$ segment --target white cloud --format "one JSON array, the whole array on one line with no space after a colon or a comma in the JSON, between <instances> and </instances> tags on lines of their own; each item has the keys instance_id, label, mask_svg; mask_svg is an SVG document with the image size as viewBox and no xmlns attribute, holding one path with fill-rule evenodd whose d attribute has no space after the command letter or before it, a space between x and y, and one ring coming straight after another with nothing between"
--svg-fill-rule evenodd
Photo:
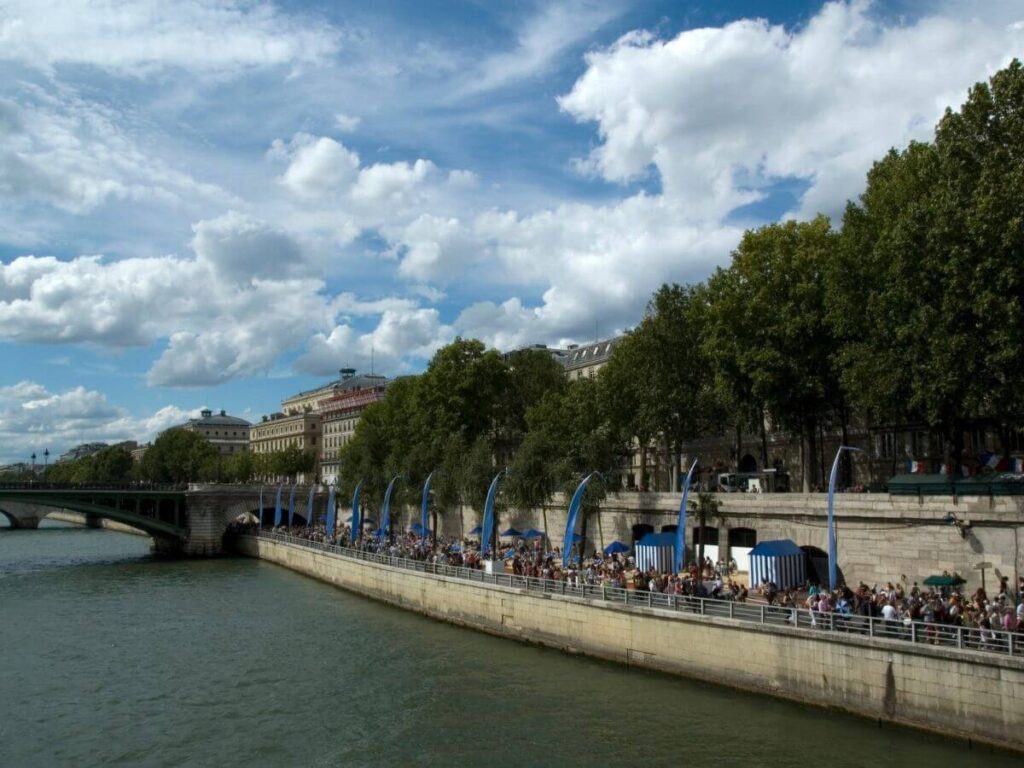
<instances>
[{"instance_id":1,"label":"white cloud","mask_svg":"<svg viewBox=\"0 0 1024 768\"><path fill-rule=\"evenodd\" d=\"M0 60L10 60L31 66L48 68L63 65L87 65L125 75L144 76L169 66L195 73L225 74L252 68L315 63L333 56L339 48L342 39L338 30L317 19L282 13L272 3L246 0L181 0L171 3L154 0L47 0L6 0L0 8Z\"/></svg>"},{"instance_id":2,"label":"white cloud","mask_svg":"<svg viewBox=\"0 0 1024 768\"><path fill-rule=\"evenodd\" d=\"M454 335L451 328L441 323L439 314L436 309L407 307L384 310L378 325L373 331L360 333L349 325L338 325L328 333L315 334L309 341L305 352L295 364L298 370L319 375L330 375L342 367L354 367L368 371L372 365L377 370L399 371L403 360L410 358L427 359L441 346L451 340Z\"/></svg>"},{"instance_id":3,"label":"white cloud","mask_svg":"<svg viewBox=\"0 0 1024 768\"><path fill-rule=\"evenodd\" d=\"M587 54L588 69L559 104L579 121L596 121L602 141L583 164L610 181L630 181L656 167L666 196L683 202L689 220L720 219L739 206L758 198L763 187L780 178L798 177L811 183L799 213L837 212L846 198L857 194L869 165L890 147L928 136L946 105L959 103L970 85L1001 67L1024 47L1024 32L1005 23L1005 11L979 7L947 16L926 16L913 23L891 25L875 20L868 1L827 3L805 26L794 31L762 21L740 20L721 27L689 30L666 42L641 33L629 33L608 49Z\"/></svg>"},{"instance_id":4,"label":"white cloud","mask_svg":"<svg viewBox=\"0 0 1024 768\"><path fill-rule=\"evenodd\" d=\"M0 98L0 197L21 206L30 203L41 203L72 214L87 214L109 200L180 205L197 198L205 202L225 203L233 199L216 185L199 181L164 162L143 149L135 137L121 127L122 116L114 110L80 98L68 90L59 90L55 96L24 85L8 98Z\"/></svg>"},{"instance_id":5,"label":"white cloud","mask_svg":"<svg viewBox=\"0 0 1024 768\"><path fill-rule=\"evenodd\" d=\"M381 204L399 204L407 202L408 197L436 168L430 160L418 159L412 164L405 162L399 162L388 164L376 164L365 168L360 171L358 180L352 191L353 198L360 201Z\"/></svg>"},{"instance_id":6,"label":"white cloud","mask_svg":"<svg viewBox=\"0 0 1024 768\"><path fill-rule=\"evenodd\" d=\"M516 45L510 50L494 53L484 59L464 82L460 91L463 96L492 90L543 74L550 70L567 50L581 43L621 12L614 4L589 0L552 0L539 4L539 11L525 19L516 34Z\"/></svg>"},{"instance_id":7,"label":"white cloud","mask_svg":"<svg viewBox=\"0 0 1024 768\"><path fill-rule=\"evenodd\" d=\"M194 235L192 247L199 261L209 266L226 279L247 282L253 279L299 276L309 273L310 264L299 243L291 236L266 224L234 211L230 211L217 219L201 221L193 226Z\"/></svg>"},{"instance_id":8,"label":"white cloud","mask_svg":"<svg viewBox=\"0 0 1024 768\"><path fill-rule=\"evenodd\" d=\"M278 139L271 146L271 157L286 159L289 164L280 180L288 190L303 197L317 197L347 189L355 179L360 165L358 154L347 149L343 144L327 137L315 137L308 134L296 134L289 143Z\"/></svg>"},{"instance_id":9,"label":"white cloud","mask_svg":"<svg viewBox=\"0 0 1024 768\"><path fill-rule=\"evenodd\" d=\"M23 381L0 389L0 462L27 461L33 450L41 457L43 450L49 449L53 458L68 448L79 443L100 441L113 443L128 440L147 441L164 429L184 422L187 418L198 415L198 411L187 411L173 405L165 406L153 413L135 417L124 409L111 405L102 393L79 386L60 392L52 392L36 382Z\"/></svg>"},{"instance_id":10,"label":"white cloud","mask_svg":"<svg viewBox=\"0 0 1024 768\"><path fill-rule=\"evenodd\" d=\"M361 123L361 118L357 116L353 116L341 113L335 114L335 126L340 132L350 133L356 130Z\"/></svg>"}]
</instances>

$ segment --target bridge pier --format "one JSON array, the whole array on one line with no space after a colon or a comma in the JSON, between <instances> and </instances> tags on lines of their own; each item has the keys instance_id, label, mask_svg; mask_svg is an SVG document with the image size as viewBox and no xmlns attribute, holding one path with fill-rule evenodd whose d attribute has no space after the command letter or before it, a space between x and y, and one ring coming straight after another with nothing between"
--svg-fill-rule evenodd
<instances>
[{"instance_id":1,"label":"bridge pier","mask_svg":"<svg viewBox=\"0 0 1024 768\"><path fill-rule=\"evenodd\" d=\"M38 528L40 521L53 509L23 502L5 501L2 508L14 529L34 529Z\"/></svg>"}]
</instances>

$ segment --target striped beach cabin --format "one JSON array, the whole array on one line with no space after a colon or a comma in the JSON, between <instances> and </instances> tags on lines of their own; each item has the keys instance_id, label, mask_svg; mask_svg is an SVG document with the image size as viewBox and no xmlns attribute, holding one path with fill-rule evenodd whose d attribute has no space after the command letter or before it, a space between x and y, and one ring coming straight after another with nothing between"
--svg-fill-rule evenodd
<instances>
[{"instance_id":1,"label":"striped beach cabin","mask_svg":"<svg viewBox=\"0 0 1024 768\"><path fill-rule=\"evenodd\" d=\"M651 566L660 572L670 572L673 567L673 559L676 537L676 533L649 533L636 543L635 552L635 558L636 566L645 573Z\"/></svg>"},{"instance_id":2,"label":"striped beach cabin","mask_svg":"<svg viewBox=\"0 0 1024 768\"><path fill-rule=\"evenodd\" d=\"M749 553L750 573L750 588L755 589L765 582L771 581L780 589L787 589L805 584L806 578L806 556L803 550L791 540L774 540L759 542Z\"/></svg>"}]
</instances>

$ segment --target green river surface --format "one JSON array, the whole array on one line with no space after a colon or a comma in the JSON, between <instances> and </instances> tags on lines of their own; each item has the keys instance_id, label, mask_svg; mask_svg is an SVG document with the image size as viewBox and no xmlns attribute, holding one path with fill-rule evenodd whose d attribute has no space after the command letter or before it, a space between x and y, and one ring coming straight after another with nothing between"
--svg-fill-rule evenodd
<instances>
[{"instance_id":1,"label":"green river surface","mask_svg":"<svg viewBox=\"0 0 1024 768\"><path fill-rule=\"evenodd\" d=\"M266 563L245 559L178 561L150 558L147 538L45 522L37 532L0 529L0 768L28 766L535 766L781 766L1020 767L1022 761L1009 755L832 712L567 655L446 625L356 596Z\"/></svg>"}]
</instances>

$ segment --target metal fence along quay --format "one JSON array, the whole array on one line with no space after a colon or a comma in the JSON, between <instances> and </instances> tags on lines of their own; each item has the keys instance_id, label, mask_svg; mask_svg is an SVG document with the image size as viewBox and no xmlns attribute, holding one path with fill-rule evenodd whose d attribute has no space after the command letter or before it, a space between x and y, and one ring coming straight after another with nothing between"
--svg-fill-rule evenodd
<instances>
[{"instance_id":1,"label":"metal fence along quay","mask_svg":"<svg viewBox=\"0 0 1024 768\"><path fill-rule=\"evenodd\" d=\"M592 585L574 586L563 580L546 579L509 574L490 574L477 569L439 564L323 543L277 532L261 531L256 535L269 540L352 559L421 573L458 579L483 585L492 585L592 602L600 601L603 607L657 608L684 614L724 618L772 627L783 627L815 633L829 633L839 637L853 635L894 640L964 652L966 656L979 652L1021 657L1024 653L1024 633L922 622L889 621L881 618L688 596Z\"/></svg>"}]
</instances>

